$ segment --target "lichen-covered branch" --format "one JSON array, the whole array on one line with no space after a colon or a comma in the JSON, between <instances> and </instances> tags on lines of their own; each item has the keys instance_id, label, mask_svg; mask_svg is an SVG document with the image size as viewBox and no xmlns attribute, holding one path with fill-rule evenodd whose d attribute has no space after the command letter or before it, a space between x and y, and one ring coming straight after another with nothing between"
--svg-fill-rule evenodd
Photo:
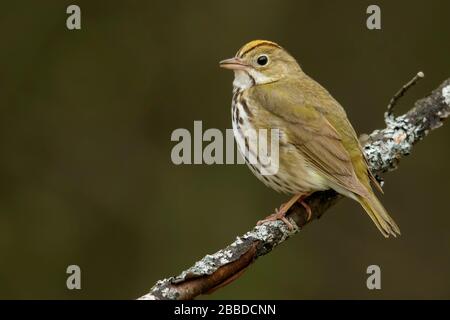
<instances>
[{"instance_id":1,"label":"lichen-covered branch","mask_svg":"<svg viewBox=\"0 0 450 320\"><path fill-rule=\"evenodd\" d=\"M291 232L282 221L269 222L255 227L244 235L237 237L233 243L211 255L207 255L192 266L177 276L158 281L148 293L139 299L167 300L192 299L199 295L207 293L227 284L239 276L257 258L266 254L293 235L297 233L308 223L322 216L325 211L336 203L341 197L335 192L330 190L315 193L306 199L313 212L312 220L306 221L307 214L301 205L293 206L287 216L296 228ZM394 118L393 116L386 118L386 128L375 131L364 139L364 151L366 155L371 169L376 174L396 169L400 158L410 154L415 143L421 140L431 131L441 126L450 113L450 79L448 79L428 96L416 102L414 108L405 114Z\"/></svg>"}]
</instances>

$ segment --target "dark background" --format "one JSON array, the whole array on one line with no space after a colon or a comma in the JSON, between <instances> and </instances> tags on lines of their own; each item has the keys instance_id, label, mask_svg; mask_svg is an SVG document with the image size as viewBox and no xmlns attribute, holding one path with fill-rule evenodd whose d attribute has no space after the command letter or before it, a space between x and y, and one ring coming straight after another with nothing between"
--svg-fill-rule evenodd
<instances>
[{"instance_id":1,"label":"dark background","mask_svg":"<svg viewBox=\"0 0 450 320\"><path fill-rule=\"evenodd\" d=\"M382 30L370 32L366 27L366 9L370 1L256 1L10 1L2 3L0 14L0 220L0 298L82 298L136 298L149 290L156 280L176 274L204 255L223 247L287 199L262 185L244 165L174 165L170 160L172 130L179 128L193 129L193 120L202 120L204 128L231 128L230 111L232 73L219 70L217 61L232 56L247 41L260 38L276 41L289 50L299 61L305 71L321 83L342 103L359 134L382 127L385 108L392 95L420 69L427 75L398 105L397 113L402 112L450 76L450 1L376 1L381 8ZM260 259L240 280L208 297L240 299L391 298L450 298L449 163L450 128L444 126L415 147L412 155L401 162L400 170L387 175L383 202L402 229L402 237L385 241L359 206L350 200L343 200L326 215L266 257ZM67 5L79 4L82 11L82 31L68 31L65 25ZM82 267L82 291L69 291L66 287L66 267L72 263ZM366 268L375 263L382 269L382 291L369 291L366 287Z\"/></svg>"}]
</instances>

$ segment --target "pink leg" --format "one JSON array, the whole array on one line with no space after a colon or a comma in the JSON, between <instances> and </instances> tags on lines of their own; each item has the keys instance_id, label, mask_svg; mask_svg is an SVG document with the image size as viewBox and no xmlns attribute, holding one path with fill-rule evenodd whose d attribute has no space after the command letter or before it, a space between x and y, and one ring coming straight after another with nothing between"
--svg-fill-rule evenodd
<instances>
[{"instance_id":1,"label":"pink leg","mask_svg":"<svg viewBox=\"0 0 450 320\"><path fill-rule=\"evenodd\" d=\"M286 217L286 214L291 207L302 198L302 194L298 194L293 197L286 203L282 205L278 210L277 208L274 214L270 215L264 219L257 222L257 225L260 225L266 222L272 221L281 220L288 226L290 230L294 229L293 225L290 223Z\"/></svg>"}]
</instances>

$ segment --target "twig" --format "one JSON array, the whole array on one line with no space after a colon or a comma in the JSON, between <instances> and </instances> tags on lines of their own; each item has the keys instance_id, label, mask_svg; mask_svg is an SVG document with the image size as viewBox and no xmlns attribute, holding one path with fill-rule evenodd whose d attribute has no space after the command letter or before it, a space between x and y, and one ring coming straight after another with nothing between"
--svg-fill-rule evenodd
<instances>
[{"instance_id":1,"label":"twig","mask_svg":"<svg viewBox=\"0 0 450 320\"><path fill-rule=\"evenodd\" d=\"M397 102L406 92L408 90L413 86L421 79L424 77L424 73L420 70L415 76L398 91L396 93L392 98L389 103L385 115L385 119L386 125L393 117L393 109Z\"/></svg>"},{"instance_id":2,"label":"twig","mask_svg":"<svg viewBox=\"0 0 450 320\"><path fill-rule=\"evenodd\" d=\"M298 227L291 232L281 221L271 222L255 227L244 235L237 238L233 243L211 255L207 255L179 275L158 281L147 294L139 298L155 300L166 299L172 300L181 299L192 299L222 285L227 283L241 273L259 257L271 252L274 248L302 229L307 223L307 213L302 205L294 205L287 217ZM414 107L407 113L388 122L387 127L381 130L376 130L367 137L364 149L370 167L375 174L396 169L400 158L410 154L414 144L424 138L431 131L441 126L443 122L450 114L450 78L428 96L416 102ZM341 197L332 190L321 192L316 192L305 200L311 208L313 213L312 221L321 217L326 210L337 202ZM395 104L396 97L390 105ZM401 92L395 96L402 96ZM411 87L408 83L405 87Z\"/></svg>"}]
</instances>

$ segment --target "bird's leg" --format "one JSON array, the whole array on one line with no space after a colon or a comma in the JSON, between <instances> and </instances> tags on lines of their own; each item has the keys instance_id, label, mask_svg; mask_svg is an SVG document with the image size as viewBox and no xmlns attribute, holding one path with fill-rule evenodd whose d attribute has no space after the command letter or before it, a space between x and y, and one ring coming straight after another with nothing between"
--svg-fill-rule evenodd
<instances>
[{"instance_id":1,"label":"bird's leg","mask_svg":"<svg viewBox=\"0 0 450 320\"><path fill-rule=\"evenodd\" d=\"M279 209L275 209L276 212L274 214L270 215L264 219L257 222L257 225L260 225L266 222L272 221L281 220L288 226L290 230L294 229L293 225L290 223L286 217L286 214L291 207L298 201L302 198L303 194L298 194L293 197L286 203L282 205Z\"/></svg>"},{"instance_id":2,"label":"bird's leg","mask_svg":"<svg viewBox=\"0 0 450 320\"><path fill-rule=\"evenodd\" d=\"M309 205L305 202L304 203L304 199L308 197L312 193L308 193L301 196L297 201L299 203L305 208L307 215L306 222L309 222L311 220L312 216L312 211Z\"/></svg>"}]
</instances>

